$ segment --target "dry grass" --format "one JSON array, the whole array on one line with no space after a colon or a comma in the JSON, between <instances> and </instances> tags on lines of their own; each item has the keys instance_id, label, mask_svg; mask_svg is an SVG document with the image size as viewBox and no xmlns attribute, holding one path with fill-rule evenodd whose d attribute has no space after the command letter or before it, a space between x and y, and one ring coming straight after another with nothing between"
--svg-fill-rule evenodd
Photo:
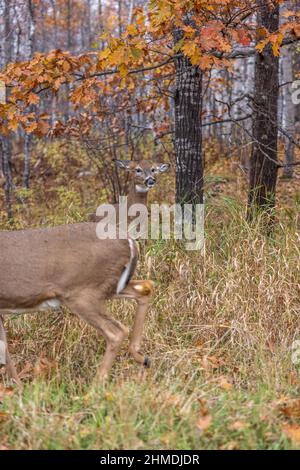
<instances>
[{"instance_id":1,"label":"dry grass","mask_svg":"<svg viewBox=\"0 0 300 470\"><path fill-rule=\"evenodd\" d=\"M112 380L103 388L90 387L105 344L94 331L66 312L25 316L8 320L10 342L19 370L23 370L25 387L22 393L0 390L4 396L0 412L0 447L29 449L96 448L214 449L293 448L300 446L296 433L286 431L286 426L297 431L298 421L299 370L291 361L292 342L300 338L300 282L299 189L290 197L288 210L282 204L279 209L276 232L272 238L263 237L257 226L250 226L244 220L243 185L240 179L224 170L222 174L211 176L208 191L206 222L206 249L204 257L194 252L187 252L173 242L151 242L142 248L139 276L147 276L156 281L155 294L145 329L144 349L152 357L153 367L148 371L143 371L128 357L125 344L114 368ZM83 219L99 197L93 193L94 181L73 181L59 168L52 184L43 196L37 182L28 196L28 205L18 208L18 225L59 223L66 219L70 221ZM132 324L133 304L114 302L111 307L114 315L127 325ZM281 406L286 400L294 410L288 414L282 411ZM51 197L47 192L58 186L65 187ZM216 195L209 190L221 184L221 192Z\"/></svg>"}]
</instances>

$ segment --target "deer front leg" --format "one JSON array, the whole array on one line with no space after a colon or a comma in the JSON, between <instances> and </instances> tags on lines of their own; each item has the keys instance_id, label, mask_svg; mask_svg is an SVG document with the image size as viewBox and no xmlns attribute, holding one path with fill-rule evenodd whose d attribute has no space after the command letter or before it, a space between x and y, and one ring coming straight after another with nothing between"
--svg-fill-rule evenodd
<instances>
[{"instance_id":1,"label":"deer front leg","mask_svg":"<svg viewBox=\"0 0 300 470\"><path fill-rule=\"evenodd\" d=\"M0 358L1 362L3 362L6 367L6 370L8 375L13 381L19 385L21 385L21 382L19 378L15 367L10 355L8 348L7 337L2 316L0 316L0 351L1 353Z\"/></svg>"},{"instance_id":2,"label":"deer front leg","mask_svg":"<svg viewBox=\"0 0 300 470\"><path fill-rule=\"evenodd\" d=\"M146 367L150 367L150 359L142 354L141 355L140 349L145 319L149 305L150 300L153 290L153 285L152 281L131 280L128 285L119 295L119 297L134 298L137 302L137 308L133 327L130 336L129 351L137 362L144 365Z\"/></svg>"},{"instance_id":3,"label":"deer front leg","mask_svg":"<svg viewBox=\"0 0 300 470\"><path fill-rule=\"evenodd\" d=\"M86 299L80 298L82 299L74 301L69 301L65 303L70 310L96 329L103 336L106 341L106 348L96 379L102 381L106 379L109 375L111 368L123 341L128 334L128 330L119 322L111 317L107 312L105 304L103 300L100 301L86 296Z\"/></svg>"},{"instance_id":4,"label":"deer front leg","mask_svg":"<svg viewBox=\"0 0 300 470\"><path fill-rule=\"evenodd\" d=\"M149 297L145 297L137 299L138 306L137 304L137 309L133 327L130 336L129 351L137 362L142 364L146 367L150 367L150 360L148 356L144 356L140 351L141 344L144 326L146 314L149 306Z\"/></svg>"}]
</instances>

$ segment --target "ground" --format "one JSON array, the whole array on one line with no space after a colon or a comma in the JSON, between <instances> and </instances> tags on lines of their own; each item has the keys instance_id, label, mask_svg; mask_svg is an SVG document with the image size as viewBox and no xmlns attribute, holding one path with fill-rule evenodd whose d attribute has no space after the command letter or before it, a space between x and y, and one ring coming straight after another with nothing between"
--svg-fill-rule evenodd
<instances>
[{"instance_id":1,"label":"ground","mask_svg":"<svg viewBox=\"0 0 300 470\"><path fill-rule=\"evenodd\" d=\"M11 386L4 373L0 388L0 449L283 449L300 448L300 383L295 340L300 340L300 268L299 219L300 191L300 173L291 181L279 180L276 234L268 238L261 234L257 225L250 226L245 220L246 182L240 168L229 160L220 159L206 167L206 254L185 251L173 241L150 242L142 246L138 277L149 277L155 281L155 293L146 324L143 348L152 358L152 369L144 370L129 358L125 342L114 368L111 380L105 386L93 385L93 378L104 349L103 340L90 328L66 311L13 318L6 322L11 349L24 383L21 393ZM31 190L17 190L18 198L15 202L15 228L54 224L84 220L106 196L96 176L77 177L80 168L88 166L84 156L68 146L55 143L38 149L35 155L36 167ZM111 306L112 314L129 327L132 323L134 308L133 303L114 301ZM169 174L152 196L153 200L173 200L173 176ZM0 214L0 224L3 229L8 227L3 210Z\"/></svg>"}]
</instances>

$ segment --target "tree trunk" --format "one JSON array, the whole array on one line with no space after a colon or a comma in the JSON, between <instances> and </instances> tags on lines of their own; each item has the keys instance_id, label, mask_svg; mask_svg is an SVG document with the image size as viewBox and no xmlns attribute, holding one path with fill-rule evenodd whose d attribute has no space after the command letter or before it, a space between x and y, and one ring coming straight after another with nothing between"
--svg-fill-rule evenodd
<instances>
[{"instance_id":1,"label":"tree trunk","mask_svg":"<svg viewBox=\"0 0 300 470\"><path fill-rule=\"evenodd\" d=\"M34 4L32 0L28 0L27 4L28 16L28 22L27 45L27 59L30 60L34 54L35 46L35 33L36 29L35 18ZM23 184L24 188L29 188L30 176L31 152L31 145L32 139L31 135L24 132L24 157L23 180ZM29 106L29 112L34 112L34 106Z\"/></svg>"},{"instance_id":2,"label":"tree trunk","mask_svg":"<svg viewBox=\"0 0 300 470\"><path fill-rule=\"evenodd\" d=\"M5 206L8 219L12 222L13 221L12 204L11 195L12 197L12 191L13 183L12 185L11 163L10 165L11 157L11 150L9 140L10 139L2 137L1 140L2 168L2 172L5 178L4 190L5 192Z\"/></svg>"},{"instance_id":3,"label":"tree trunk","mask_svg":"<svg viewBox=\"0 0 300 470\"><path fill-rule=\"evenodd\" d=\"M292 101L292 89L290 85L283 87L284 118L284 128L291 138L295 138L295 107ZM284 83L293 82L293 58L295 49L293 45L284 49L282 57L283 63L283 75L282 79ZM294 152L295 148L294 145L288 137L285 137L285 157L284 161L285 165L283 172L283 176L286 178L293 178L293 172Z\"/></svg>"},{"instance_id":4,"label":"tree trunk","mask_svg":"<svg viewBox=\"0 0 300 470\"><path fill-rule=\"evenodd\" d=\"M202 109L202 73L199 67L191 65L190 60L181 54L179 54L175 61L176 77L175 104L175 136L174 140L176 160L176 202L180 204L192 204L195 208L195 204L203 204L203 171L202 148L201 111ZM182 35L181 30L174 30L174 37L175 43L181 39Z\"/></svg>"},{"instance_id":5,"label":"tree trunk","mask_svg":"<svg viewBox=\"0 0 300 470\"><path fill-rule=\"evenodd\" d=\"M118 0L118 31L120 39L122 35L122 29L123 31L122 24L122 5L121 0Z\"/></svg>"},{"instance_id":6,"label":"tree trunk","mask_svg":"<svg viewBox=\"0 0 300 470\"><path fill-rule=\"evenodd\" d=\"M253 141L250 163L250 179L248 203L248 218L251 219L255 216L258 210L262 210L266 213L272 213L275 206L275 199L277 176L278 169L277 162L277 143L278 125L277 121L278 113L279 79L279 62L278 57L274 56L271 45L269 45L260 53L256 53L255 62L255 78L254 99L253 104L254 108L253 125ZM258 10L258 28L265 28L270 32L274 32L278 30L279 24L279 5L274 6L268 5L262 0L257 0Z\"/></svg>"},{"instance_id":7,"label":"tree trunk","mask_svg":"<svg viewBox=\"0 0 300 470\"><path fill-rule=\"evenodd\" d=\"M10 144L9 137L0 134L1 151L2 157L2 169L5 179L5 203L7 216L10 221L14 220L13 219L12 208L12 192L13 186L11 170L11 148ZM3 54L1 58L1 69L7 65L12 59L12 46L13 42L11 26L11 4L10 0L4 0L3 21L3 33L4 39L2 42Z\"/></svg>"},{"instance_id":8,"label":"tree trunk","mask_svg":"<svg viewBox=\"0 0 300 470\"><path fill-rule=\"evenodd\" d=\"M86 3L86 19L87 37L87 49L90 50L92 46L92 38L91 13L91 0L87 0Z\"/></svg>"},{"instance_id":9,"label":"tree trunk","mask_svg":"<svg viewBox=\"0 0 300 470\"><path fill-rule=\"evenodd\" d=\"M73 4L72 0L67 0L66 10L66 14L67 44L67 50L71 52L73 52L72 28L72 24ZM70 117L70 108L69 101L70 89L70 85L68 82L65 86L67 98L66 99L64 105L65 110L64 111L64 117L65 123L67 123Z\"/></svg>"},{"instance_id":10,"label":"tree trunk","mask_svg":"<svg viewBox=\"0 0 300 470\"><path fill-rule=\"evenodd\" d=\"M24 135L24 159L23 180L23 187L28 189L29 188L30 176L30 172L31 152L31 138L30 134L26 133Z\"/></svg>"}]
</instances>

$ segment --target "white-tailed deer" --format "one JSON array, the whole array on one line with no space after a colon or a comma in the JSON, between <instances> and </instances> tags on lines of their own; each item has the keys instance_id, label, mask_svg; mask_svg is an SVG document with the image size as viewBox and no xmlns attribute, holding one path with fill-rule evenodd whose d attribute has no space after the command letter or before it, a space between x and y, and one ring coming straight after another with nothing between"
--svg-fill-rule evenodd
<instances>
[{"instance_id":1,"label":"white-tailed deer","mask_svg":"<svg viewBox=\"0 0 300 470\"><path fill-rule=\"evenodd\" d=\"M99 240L96 235L96 223L82 223L39 229L30 229L22 231L0 231L0 360L2 350L8 372L16 382L18 377L9 353L3 322L3 316L29 312L39 312L50 309L56 309L63 305L67 307L76 315L94 327L104 336L107 346L98 374L101 379L107 377L121 345L128 333L127 328L111 317L106 308L106 300L114 298L129 298L137 300L137 309L133 328L130 336L129 351L138 363L149 365L149 359L140 353L140 346L144 321L152 290L152 281L131 280L138 258L136 243L129 238L124 240Z\"/></svg>"},{"instance_id":2,"label":"white-tailed deer","mask_svg":"<svg viewBox=\"0 0 300 470\"><path fill-rule=\"evenodd\" d=\"M130 174L129 190L128 195L128 207L137 203L147 205L148 190L154 187L156 183L156 176L169 170L170 165L166 163L155 163L149 160L131 161L126 161L115 159L114 161L117 167L126 171Z\"/></svg>"},{"instance_id":3,"label":"white-tailed deer","mask_svg":"<svg viewBox=\"0 0 300 470\"><path fill-rule=\"evenodd\" d=\"M155 186L157 175L168 171L170 166L168 163L155 163L149 160L145 160L135 161L114 159L115 165L119 168L126 171L130 174L129 188L127 196L127 210L130 211L131 206L138 204L142 205L147 208L148 191ZM99 222L103 220L103 216L99 214L97 209L97 213L91 215L90 220L94 222ZM114 204L116 211L116 223L119 227L119 215L118 210L119 204ZM128 224L134 217L127 216Z\"/></svg>"}]
</instances>

